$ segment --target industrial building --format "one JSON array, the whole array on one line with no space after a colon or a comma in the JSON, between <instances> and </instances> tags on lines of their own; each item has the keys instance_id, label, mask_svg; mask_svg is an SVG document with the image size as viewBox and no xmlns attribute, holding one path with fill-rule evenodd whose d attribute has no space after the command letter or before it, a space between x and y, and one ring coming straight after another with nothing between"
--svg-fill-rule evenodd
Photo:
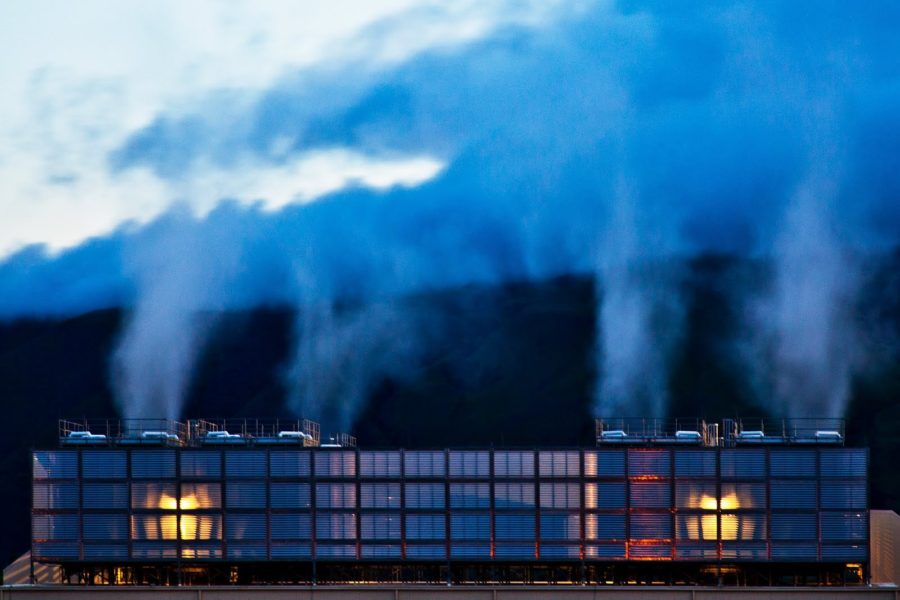
<instances>
[{"instance_id":1,"label":"industrial building","mask_svg":"<svg viewBox=\"0 0 900 600\"><path fill-rule=\"evenodd\" d=\"M562 583L596 585L846 585L866 583L870 570L866 448L845 447L842 421L723 422L638 420L597 421L596 446L575 448L359 449L351 436L338 436L321 444L318 426L311 421L81 421L60 421L60 448L33 451L32 561L57 565L63 582L90 584L473 584Z\"/></svg>"}]
</instances>

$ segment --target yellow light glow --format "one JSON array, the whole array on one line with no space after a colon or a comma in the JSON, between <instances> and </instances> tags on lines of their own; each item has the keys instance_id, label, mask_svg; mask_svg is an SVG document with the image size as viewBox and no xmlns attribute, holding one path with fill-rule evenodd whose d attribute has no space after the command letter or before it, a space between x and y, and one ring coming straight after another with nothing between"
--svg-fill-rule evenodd
<instances>
[{"instance_id":1,"label":"yellow light glow","mask_svg":"<svg viewBox=\"0 0 900 600\"><path fill-rule=\"evenodd\" d=\"M701 516L701 521L702 539L709 541L717 539L718 527L717 516L713 514Z\"/></svg>"},{"instance_id":2,"label":"yellow light glow","mask_svg":"<svg viewBox=\"0 0 900 600\"><path fill-rule=\"evenodd\" d=\"M700 502L700 508L704 510L717 510L718 506L718 503L715 497L706 495L702 495Z\"/></svg>"},{"instance_id":3,"label":"yellow light glow","mask_svg":"<svg viewBox=\"0 0 900 600\"><path fill-rule=\"evenodd\" d=\"M715 540L719 538L720 517L715 514L707 514L685 520L687 539L698 540ZM747 539L752 539L753 533L753 523L742 523L739 516L734 514L726 514L721 516L721 539L726 540ZM704 511L733 510L739 508L740 503L734 491L726 494L720 499L710 495L702 495L696 504Z\"/></svg>"},{"instance_id":4,"label":"yellow light glow","mask_svg":"<svg viewBox=\"0 0 900 600\"><path fill-rule=\"evenodd\" d=\"M721 500L720 505L722 510L733 510L739 508L739 504L738 499L736 494L732 492L723 496Z\"/></svg>"},{"instance_id":5,"label":"yellow light glow","mask_svg":"<svg viewBox=\"0 0 900 600\"><path fill-rule=\"evenodd\" d=\"M180 500L176 500L176 498L165 493L163 493L160 498L158 506L160 509L169 510L174 510L179 507L182 510L193 510L200 507L197 497L193 495L184 495Z\"/></svg>"}]
</instances>

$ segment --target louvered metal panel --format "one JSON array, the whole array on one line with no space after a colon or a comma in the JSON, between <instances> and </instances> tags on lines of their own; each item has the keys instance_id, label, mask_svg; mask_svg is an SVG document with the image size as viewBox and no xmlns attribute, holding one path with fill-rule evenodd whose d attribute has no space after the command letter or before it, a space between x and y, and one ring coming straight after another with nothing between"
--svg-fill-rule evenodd
<instances>
[{"instance_id":1,"label":"louvered metal panel","mask_svg":"<svg viewBox=\"0 0 900 600\"><path fill-rule=\"evenodd\" d=\"M430 509L434 508L441 509L445 508L445 492L443 484L417 483L405 484L405 500L406 508L417 509Z\"/></svg>"},{"instance_id":2,"label":"louvered metal panel","mask_svg":"<svg viewBox=\"0 0 900 600\"><path fill-rule=\"evenodd\" d=\"M83 500L83 506L88 509L105 508L123 509L128 508L128 488L126 483L85 483L82 488Z\"/></svg>"},{"instance_id":3,"label":"louvered metal panel","mask_svg":"<svg viewBox=\"0 0 900 600\"><path fill-rule=\"evenodd\" d=\"M820 494L821 508L826 509L854 509L865 510L867 507L867 490L865 481L854 481L826 480L821 482L821 490Z\"/></svg>"},{"instance_id":4,"label":"louvered metal panel","mask_svg":"<svg viewBox=\"0 0 900 600\"><path fill-rule=\"evenodd\" d=\"M454 483L450 485L450 504L451 508L486 508L490 507L490 488L488 483Z\"/></svg>"},{"instance_id":5,"label":"louvered metal panel","mask_svg":"<svg viewBox=\"0 0 900 600\"><path fill-rule=\"evenodd\" d=\"M770 480L770 504L773 509L787 508L796 509L816 509L817 482L813 480Z\"/></svg>"},{"instance_id":6,"label":"louvered metal panel","mask_svg":"<svg viewBox=\"0 0 900 600\"><path fill-rule=\"evenodd\" d=\"M79 487L77 483L60 483L34 483L32 489L32 502L33 508L40 509L77 509L79 505Z\"/></svg>"},{"instance_id":7,"label":"louvered metal panel","mask_svg":"<svg viewBox=\"0 0 900 600\"><path fill-rule=\"evenodd\" d=\"M633 508L671 508L671 490L668 482L658 481L632 481L630 484L630 506Z\"/></svg>"},{"instance_id":8,"label":"louvered metal panel","mask_svg":"<svg viewBox=\"0 0 900 600\"><path fill-rule=\"evenodd\" d=\"M720 473L723 478L763 478L766 474L766 457L765 450L759 449L725 449L720 452Z\"/></svg>"},{"instance_id":9,"label":"louvered metal panel","mask_svg":"<svg viewBox=\"0 0 900 600\"><path fill-rule=\"evenodd\" d=\"M451 451L449 454L449 469L450 477L477 478L485 478L490 476L490 464L489 453L486 451Z\"/></svg>"},{"instance_id":10,"label":"louvered metal panel","mask_svg":"<svg viewBox=\"0 0 900 600\"><path fill-rule=\"evenodd\" d=\"M362 544L360 548L360 554L361 558L392 558L396 559L401 557L402 551L401 546L396 544Z\"/></svg>"},{"instance_id":11,"label":"louvered metal panel","mask_svg":"<svg viewBox=\"0 0 900 600\"><path fill-rule=\"evenodd\" d=\"M269 460L270 462L270 476L278 478L305 478L310 476L311 472L311 455L309 451L278 451L274 450L270 452Z\"/></svg>"},{"instance_id":12,"label":"louvered metal panel","mask_svg":"<svg viewBox=\"0 0 900 600\"><path fill-rule=\"evenodd\" d=\"M762 482L723 482L721 485L721 507L726 510L737 509L764 509L767 507L766 498L766 484Z\"/></svg>"},{"instance_id":13,"label":"louvered metal panel","mask_svg":"<svg viewBox=\"0 0 900 600\"><path fill-rule=\"evenodd\" d=\"M315 453L314 459L315 473L317 477L340 477L347 478L356 476L356 453L352 451L334 450L320 450Z\"/></svg>"},{"instance_id":14,"label":"louvered metal panel","mask_svg":"<svg viewBox=\"0 0 900 600\"><path fill-rule=\"evenodd\" d=\"M842 448L838 449L820 449L820 474L824 479L833 477L844 478L865 477L867 473L867 453L865 449L857 448Z\"/></svg>"},{"instance_id":15,"label":"louvered metal panel","mask_svg":"<svg viewBox=\"0 0 900 600\"><path fill-rule=\"evenodd\" d=\"M181 539L186 540L221 540L223 536L222 518L220 514L181 514L179 529Z\"/></svg>"},{"instance_id":16,"label":"louvered metal panel","mask_svg":"<svg viewBox=\"0 0 900 600\"><path fill-rule=\"evenodd\" d=\"M180 466L181 476L189 478L220 478L222 457L220 452L216 451L182 451L180 459Z\"/></svg>"},{"instance_id":17,"label":"louvered metal panel","mask_svg":"<svg viewBox=\"0 0 900 600\"><path fill-rule=\"evenodd\" d=\"M580 529L580 515L577 513L570 513L562 512L550 513L542 511L540 515L540 538L543 540L577 540L581 538Z\"/></svg>"},{"instance_id":18,"label":"louvered metal panel","mask_svg":"<svg viewBox=\"0 0 900 600\"><path fill-rule=\"evenodd\" d=\"M225 452L225 472L227 477L232 478L263 478L267 475L266 455L265 451L253 450L235 450Z\"/></svg>"},{"instance_id":19,"label":"louvered metal panel","mask_svg":"<svg viewBox=\"0 0 900 600\"><path fill-rule=\"evenodd\" d=\"M227 557L238 559L252 559L261 560L267 558L267 550L265 544L239 543L230 542L227 547Z\"/></svg>"},{"instance_id":20,"label":"louvered metal panel","mask_svg":"<svg viewBox=\"0 0 900 600\"><path fill-rule=\"evenodd\" d=\"M316 515L316 537L320 540L351 540L356 539L357 535L356 528L356 515L352 513L323 513L321 512Z\"/></svg>"},{"instance_id":21,"label":"louvered metal panel","mask_svg":"<svg viewBox=\"0 0 900 600\"><path fill-rule=\"evenodd\" d=\"M40 542L33 544L34 554L35 558L64 559L78 559L79 555L79 543Z\"/></svg>"},{"instance_id":22,"label":"louvered metal panel","mask_svg":"<svg viewBox=\"0 0 900 600\"><path fill-rule=\"evenodd\" d=\"M499 542L495 544L495 551L494 556L498 559L533 559L535 554L535 547L533 543L521 543Z\"/></svg>"},{"instance_id":23,"label":"louvered metal panel","mask_svg":"<svg viewBox=\"0 0 900 600\"><path fill-rule=\"evenodd\" d=\"M442 544L408 544L406 547L406 555L408 559L430 560L431 559L446 559L446 547Z\"/></svg>"},{"instance_id":24,"label":"louvered metal panel","mask_svg":"<svg viewBox=\"0 0 900 600\"><path fill-rule=\"evenodd\" d=\"M715 477L717 474L717 453L713 450L677 450L675 453L675 475L685 477Z\"/></svg>"},{"instance_id":25,"label":"louvered metal panel","mask_svg":"<svg viewBox=\"0 0 900 600\"><path fill-rule=\"evenodd\" d=\"M306 483L286 483L272 482L270 485L270 505L272 509L289 508L309 508L311 505L311 493L310 484Z\"/></svg>"},{"instance_id":26,"label":"louvered metal panel","mask_svg":"<svg viewBox=\"0 0 900 600\"><path fill-rule=\"evenodd\" d=\"M407 514L405 518L406 520L406 539L411 540L442 540L446 538L445 514Z\"/></svg>"},{"instance_id":27,"label":"louvered metal panel","mask_svg":"<svg viewBox=\"0 0 900 600\"><path fill-rule=\"evenodd\" d=\"M705 511L703 512L688 513L680 512L675 515L675 535L677 540L682 541L715 541L718 537L718 517L715 511Z\"/></svg>"},{"instance_id":28,"label":"louvered metal panel","mask_svg":"<svg viewBox=\"0 0 900 600\"><path fill-rule=\"evenodd\" d=\"M868 539L868 521L866 512L821 512L820 517L821 539L827 541L864 541Z\"/></svg>"},{"instance_id":29,"label":"louvered metal panel","mask_svg":"<svg viewBox=\"0 0 900 600\"><path fill-rule=\"evenodd\" d=\"M773 513L771 516L771 538L774 540L815 540L817 536L816 513L801 514L797 513Z\"/></svg>"},{"instance_id":30,"label":"louvered metal panel","mask_svg":"<svg viewBox=\"0 0 900 600\"><path fill-rule=\"evenodd\" d=\"M133 478L173 478L176 476L175 467L175 452L172 450L135 450L131 452L131 473Z\"/></svg>"},{"instance_id":31,"label":"louvered metal panel","mask_svg":"<svg viewBox=\"0 0 900 600\"><path fill-rule=\"evenodd\" d=\"M629 557L632 559L669 559L672 555L672 546L665 544L639 544L631 543L629 546Z\"/></svg>"},{"instance_id":32,"label":"louvered metal panel","mask_svg":"<svg viewBox=\"0 0 900 600\"><path fill-rule=\"evenodd\" d=\"M535 487L532 482L522 483L504 483L495 483L494 490L494 499L496 508L526 509L535 507Z\"/></svg>"},{"instance_id":33,"label":"louvered metal panel","mask_svg":"<svg viewBox=\"0 0 900 600\"><path fill-rule=\"evenodd\" d=\"M361 477L400 477L401 473L401 459L399 451L362 451L359 456Z\"/></svg>"},{"instance_id":34,"label":"louvered metal panel","mask_svg":"<svg viewBox=\"0 0 900 600\"><path fill-rule=\"evenodd\" d=\"M137 509L162 509L173 510L177 508L177 490L175 482L135 482L131 484L131 507Z\"/></svg>"},{"instance_id":35,"label":"louvered metal panel","mask_svg":"<svg viewBox=\"0 0 900 600\"><path fill-rule=\"evenodd\" d=\"M612 543L608 544L593 544L585 546L585 554L587 559L610 560L624 560L626 557L626 547L625 543Z\"/></svg>"},{"instance_id":36,"label":"louvered metal panel","mask_svg":"<svg viewBox=\"0 0 900 600\"><path fill-rule=\"evenodd\" d=\"M32 515L32 538L36 540L76 540L80 538L79 529L79 518L77 514L39 514L37 515Z\"/></svg>"},{"instance_id":37,"label":"louvered metal panel","mask_svg":"<svg viewBox=\"0 0 900 600\"><path fill-rule=\"evenodd\" d=\"M93 450L82 452L82 476L86 479L124 479L127 473L126 452L118 450Z\"/></svg>"},{"instance_id":38,"label":"louvered metal panel","mask_svg":"<svg viewBox=\"0 0 900 600\"><path fill-rule=\"evenodd\" d=\"M498 512L495 515L495 539L500 540L510 540L514 541L523 540L534 540L535 536L535 526L536 518L534 513L521 513L510 514Z\"/></svg>"},{"instance_id":39,"label":"louvered metal panel","mask_svg":"<svg viewBox=\"0 0 900 600\"><path fill-rule=\"evenodd\" d=\"M540 504L541 508L563 508L576 509L581 507L581 488L580 484L574 483L541 483L539 487L540 495Z\"/></svg>"},{"instance_id":40,"label":"louvered metal panel","mask_svg":"<svg viewBox=\"0 0 900 600\"><path fill-rule=\"evenodd\" d=\"M757 543L727 542L722 542L722 558L732 560L764 560L768 558L768 547L765 542Z\"/></svg>"},{"instance_id":41,"label":"louvered metal panel","mask_svg":"<svg viewBox=\"0 0 900 600\"><path fill-rule=\"evenodd\" d=\"M345 508L351 509L357 507L356 485L351 483L321 483L316 485L316 504L317 508L330 508L334 509Z\"/></svg>"},{"instance_id":42,"label":"louvered metal panel","mask_svg":"<svg viewBox=\"0 0 900 600\"><path fill-rule=\"evenodd\" d=\"M585 539L612 540L621 540L625 539L625 514L589 514L585 516Z\"/></svg>"},{"instance_id":43,"label":"louvered metal panel","mask_svg":"<svg viewBox=\"0 0 900 600\"><path fill-rule=\"evenodd\" d=\"M78 474L77 465L77 454L73 451L35 451L32 457L32 471L34 479L72 479L76 478Z\"/></svg>"},{"instance_id":44,"label":"louvered metal panel","mask_svg":"<svg viewBox=\"0 0 900 600\"><path fill-rule=\"evenodd\" d=\"M132 543L132 558L155 559L173 559L177 558L177 547L175 543L171 542L151 542L141 541Z\"/></svg>"},{"instance_id":45,"label":"louvered metal panel","mask_svg":"<svg viewBox=\"0 0 900 600\"><path fill-rule=\"evenodd\" d=\"M821 557L823 561L837 561L841 562L850 561L859 561L866 560L868 556L868 550L866 545L862 544L857 544L827 545L823 544L821 548Z\"/></svg>"},{"instance_id":46,"label":"louvered metal panel","mask_svg":"<svg viewBox=\"0 0 900 600\"><path fill-rule=\"evenodd\" d=\"M816 543L797 543L773 542L771 546L771 556L773 560L812 561L816 561L818 554Z\"/></svg>"},{"instance_id":47,"label":"louvered metal panel","mask_svg":"<svg viewBox=\"0 0 900 600\"><path fill-rule=\"evenodd\" d=\"M266 483L263 481L229 481L226 485L226 507L231 508L266 508Z\"/></svg>"},{"instance_id":48,"label":"louvered metal panel","mask_svg":"<svg viewBox=\"0 0 900 600\"><path fill-rule=\"evenodd\" d=\"M451 558L490 558L490 544L486 543L453 543L451 546Z\"/></svg>"},{"instance_id":49,"label":"louvered metal panel","mask_svg":"<svg viewBox=\"0 0 900 600\"><path fill-rule=\"evenodd\" d=\"M723 513L720 518L721 524L721 530L720 535L723 540L762 541L767 538L766 514L762 513L738 514Z\"/></svg>"},{"instance_id":50,"label":"louvered metal panel","mask_svg":"<svg viewBox=\"0 0 900 600\"><path fill-rule=\"evenodd\" d=\"M312 518L310 514L306 513L292 513L288 514L278 513L273 513L270 518L270 528L272 540L305 539L310 539L312 536Z\"/></svg>"},{"instance_id":51,"label":"louvered metal panel","mask_svg":"<svg viewBox=\"0 0 900 600\"><path fill-rule=\"evenodd\" d=\"M83 554L85 559L101 559L124 558L128 558L128 548L127 544L85 544L83 548Z\"/></svg>"},{"instance_id":52,"label":"louvered metal panel","mask_svg":"<svg viewBox=\"0 0 900 600\"><path fill-rule=\"evenodd\" d=\"M770 476L775 477L815 477L817 472L816 469L816 450L810 449L774 449L770 451L769 459L770 463Z\"/></svg>"},{"instance_id":53,"label":"louvered metal panel","mask_svg":"<svg viewBox=\"0 0 900 600\"><path fill-rule=\"evenodd\" d=\"M316 548L316 557L320 559L327 558L336 559L340 558L347 559L356 559L356 544L339 544L319 543Z\"/></svg>"},{"instance_id":54,"label":"louvered metal panel","mask_svg":"<svg viewBox=\"0 0 900 600\"><path fill-rule=\"evenodd\" d=\"M538 456L539 458L539 475L542 477L580 477L580 456L578 451L541 451Z\"/></svg>"},{"instance_id":55,"label":"louvered metal panel","mask_svg":"<svg viewBox=\"0 0 900 600\"><path fill-rule=\"evenodd\" d=\"M360 488L360 504L362 508L400 508L401 502L401 483L363 483Z\"/></svg>"},{"instance_id":56,"label":"louvered metal panel","mask_svg":"<svg viewBox=\"0 0 900 600\"><path fill-rule=\"evenodd\" d=\"M83 514L83 535L85 540L127 540L129 536L128 515L124 514Z\"/></svg>"},{"instance_id":57,"label":"louvered metal panel","mask_svg":"<svg viewBox=\"0 0 900 600\"><path fill-rule=\"evenodd\" d=\"M158 513L154 514L135 514L131 515L131 538L134 540L176 540L178 537L178 526L177 515L173 513Z\"/></svg>"},{"instance_id":58,"label":"louvered metal panel","mask_svg":"<svg viewBox=\"0 0 900 600\"><path fill-rule=\"evenodd\" d=\"M271 547L271 559L308 559L312 557L311 543L302 543L294 542L292 543L273 543Z\"/></svg>"},{"instance_id":59,"label":"louvered metal panel","mask_svg":"<svg viewBox=\"0 0 900 600\"><path fill-rule=\"evenodd\" d=\"M586 484L586 508L615 509L622 509L626 508L625 482L598 482Z\"/></svg>"},{"instance_id":60,"label":"louvered metal panel","mask_svg":"<svg viewBox=\"0 0 900 600\"><path fill-rule=\"evenodd\" d=\"M366 540L399 540L401 536L401 518L399 513L376 513L372 514L362 513L360 519L360 538Z\"/></svg>"},{"instance_id":61,"label":"louvered metal panel","mask_svg":"<svg viewBox=\"0 0 900 600\"><path fill-rule=\"evenodd\" d=\"M251 540L265 540L267 536L266 516L264 513L254 514L249 514L231 513L226 515L225 519L226 527L226 537L230 542L234 540L250 541ZM291 539L304 537L300 535L294 536L287 536Z\"/></svg>"},{"instance_id":62,"label":"louvered metal panel","mask_svg":"<svg viewBox=\"0 0 900 600\"><path fill-rule=\"evenodd\" d=\"M591 468L591 470L596 470L596 476L601 477L624 477L625 473L625 450L600 450L595 452L586 453L586 465L595 462L596 466ZM588 461L587 455L596 456L595 460ZM595 473L587 473L592 476Z\"/></svg>"},{"instance_id":63,"label":"louvered metal panel","mask_svg":"<svg viewBox=\"0 0 900 600\"><path fill-rule=\"evenodd\" d=\"M717 500L717 485L715 481L708 482L704 481L678 480L675 485L675 506L679 509L710 509L714 510L718 507Z\"/></svg>"},{"instance_id":64,"label":"louvered metal panel","mask_svg":"<svg viewBox=\"0 0 900 600\"><path fill-rule=\"evenodd\" d=\"M661 513L659 514L631 514L629 518L629 537L633 540L652 540L673 539L672 515L669 513Z\"/></svg>"},{"instance_id":65,"label":"louvered metal panel","mask_svg":"<svg viewBox=\"0 0 900 600\"><path fill-rule=\"evenodd\" d=\"M445 455L443 452L431 451L407 451L404 455L404 473L407 478L421 478L444 477L446 472L445 463Z\"/></svg>"},{"instance_id":66,"label":"louvered metal panel","mask_svg":"<svg viewBox=\"0 0 900 600\"><path fill-rule=\"evenodd\" d=\"M494 472L496 477L501 478L533 478L534 474L534 453L526 451L496 451L494 454Z\"/></svg>"},{"instance_id":67,"label":"louvered metal panel","mask_svg":"<svg viewBox=\"0 0 900 600\"><path fill-rule=\"evenodd\" d=\"M455 540L489 540L491 532L490 513L459 513L453 512L450 517L451 529L451 538Z\"/></svg>"},{"instance_id":68,"label":"louvered metal panel","mask_svg":"<svg viewBox=\"0 0 900 600\"><path fill-rule=\"evenodd\" d=\"M716 544L677 544L675 548L675 558L678 560L716 560L718 557L718 548Z\"/></svg>"},{"instance_id":69,"label":"louvered metal panel","mask_svg":"<svg viewBox=\"0 0 900 600\"><path fill-rule=\"evenodd\" d=\"M183 542L181 550L181 557L192 559L210 559L221 558L223 553L221 544L206 542Z\"/></svg>"},{"instance_id":70,"label":"louvered metal panel","mask_svg":"<svg viewBox=\"0 0 900 600\"><path fill-rule=\"evenodd\" d=\"M540 546L540 557L543 559L579 559L581 554L580 546L572 544L546 544L542 543Z\"/></svg>"},{"instance_id":71,"label":"louvered metal panel","mask_svg":"<svg viewBox=\"0 0 900 600\"><path fill-rule=\"evenodd\" d=\"M628 473L630 477L652 476L659 477L667 477L671 475L670 451L665 450L630 449L627 456L628 462Z\"/></svg>"}]
</instances>

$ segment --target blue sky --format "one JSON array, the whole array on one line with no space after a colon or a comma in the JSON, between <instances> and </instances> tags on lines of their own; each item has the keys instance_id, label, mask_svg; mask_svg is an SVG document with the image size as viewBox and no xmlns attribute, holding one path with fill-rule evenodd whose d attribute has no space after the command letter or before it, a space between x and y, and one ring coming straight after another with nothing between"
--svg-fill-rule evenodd
<instances>
[{"instance_id":1,"label":"blue sky","mask_svg":"<svg viewBox=\"0 0 900 600\"><path fill-rule=\"evenodd\" d=\"M814 372L841 372L842 382L822 381L843 394L852 358L836 362L833 349L850 344L838 317L860 284L858 258L900 242L900 5L893 1L679 2L641 0L564 2L358 2L57 2L44 0L0 4L0 112L0 316L64 315L121 304L134 308L119 354L138 373L174 343L193 313L276 303L315 307L346 299L393 303L409 292L571 273L593 274L608 301L598 308L599 372L625 374L600 396L632 395L630 379L665 381L660 357L675 334L649 330L652 313L672 296L673 281L645 281L631 272L643 265L708 251L771 258L775 267L771 292L746 317L772 324L781 362L805 362ZM327 313L318 339L358 344L359 323L339 324ZM205 334L195 329L182 343L176 388L182 385ZM383 326L403 321L393 305L371 317ZM299 351L334 357L347 349L298 344ZM637 394L661 399L665 391L649 389Z\"/></svg>"},{"instance_id":2,"label":"blue sky","mask_svg":"<svg viewBox=\"0 0 900 600\"><path fill-rule=\"evenodd\" d=\"M468 160L519 189L491 201L517 203L515 219L533 208L515 192L537 193L541 186L592 195L600 211L607 191L592 171L623 170L640 183L645 203L661 203L652 212L689 245L742 250L761 245L782 201L808 164L811 146L830 145L840 148L841 177L854 180L842 217L854 219L854 235L893 239L898 223L893 200L898 188L891 132L897 130L896 8L890 3L755 3L684 4L674 9L661 2L480 3L342 2L323 7L316 3L192 2L152 6L135 2L6 2L0 10L0 39L9 50L0 61L5 117L0 125L0 257L40 243L56 254L88 239L149 222L181 202L201 219L225 198L273 212L352 186L377 189L419 185ZM553 221L572 208L562 201L558 208L525 218Z\"/></svg>"}]
</instances>

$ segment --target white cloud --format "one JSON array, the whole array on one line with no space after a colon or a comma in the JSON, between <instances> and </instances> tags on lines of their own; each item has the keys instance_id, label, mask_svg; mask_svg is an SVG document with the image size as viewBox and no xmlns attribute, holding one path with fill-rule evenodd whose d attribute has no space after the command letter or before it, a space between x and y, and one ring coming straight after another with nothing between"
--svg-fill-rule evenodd
<instances>
[{"instance_id":1,"label":"white cloud","mask_svg":"<svg viewBox=\"0 0 900 600\"><path fill-rule=\"evenodd\" d=\"M0 258L24 244L43 243L56 251L110 231L125 221L146 222L164 211L176 198L187 202L201 213L210 210L221 197L256 200L273 210L291 202L305 202L350 184L370 186L415 185L435 175L442 167L441 160L426 156L367 156L350 149L335 149L303 155L282 168L246 162L237 169L196 168L175 188L141 168L110 174L106 157L131 133L149 123L159 112L181 112L216 89L234 89L248 99L288 71L334 62L359 64L378 70L431 48L451 47L480 38L504 23L539 25L556 6L542 2L531 4L482 3L469 0L452 4L409 0L331 0L327 3L173 0L154 2L107 0L12 0L0 6L0 90L0 205Z\"/></svg>"},{"instance_id":2,"label":"white cloud","mask_svg":"<svg viewBox=\"0 0 900 600\"><path fill-rule=\"evenodd\" d=\"M421 184L437 175L444 167L444 161L428 156L370 156L343 147L303 153L286 164L274 166L246 161L238 166L226 169L210 166L200 166L194 175L185 178L172 189L172 195L191 199L191 204L200 215L213 209L220 199L227 197L243 203L258 204L265 210L275 211L293 203L304 203L355 184L375 189L385 189L395 186L409 187Z\"/></svg>"}]
</instances>

